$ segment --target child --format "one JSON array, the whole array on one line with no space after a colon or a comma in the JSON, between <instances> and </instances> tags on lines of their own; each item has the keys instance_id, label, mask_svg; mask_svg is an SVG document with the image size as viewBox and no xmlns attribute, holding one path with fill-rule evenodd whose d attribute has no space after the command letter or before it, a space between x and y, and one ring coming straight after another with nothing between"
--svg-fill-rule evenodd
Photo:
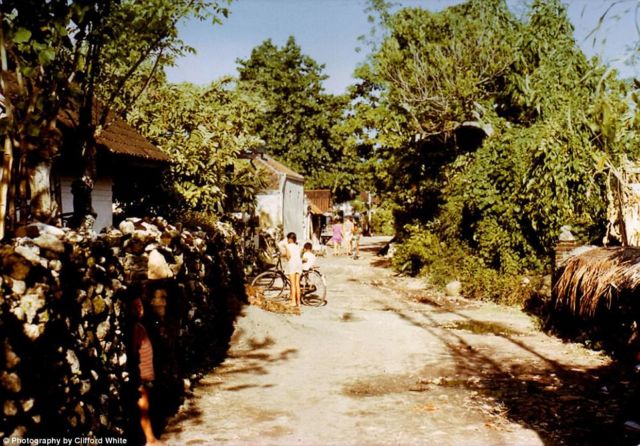
<instances>
[{"instance_id":1,"label":"child","mask_svg":"<svg viewBox=\"0 0 640 446\"><path fill-rule=\"evenodd\" d=\"M282 253L285 259L288 261L285 270L286 274L288 274L291 284L291 298L293 305L300 308L300 299L301 295L300 288L300 278L303 268L301 254L299 246L297 244L297 238L295 233L291 232L287 236L287 244L285 245Z\"/></svg>"},{"instance_id":2,"label":"child","mask_svg":"<svg viewBox=\"0 0 640 446\"><path fill-rule=\"evenodd\" d=\"M340 250L340 246L342 245L343 241L343 229L340 219L336 219L332 226L332 232L333 252L334 256L338 255Z\"/></svg>"},{"instance_id":3,"label":"child","mask_svg":"<svg viewBox=\"0 0 640 446\"><path fill-rule=\"evenodd\" d=\"M315 265L316 257L313 252L313 247L312 243L306 242L303 248L302 262L304 271L308 271L312 269Z\"/></svg>"},{"instance_id":4,"label":"child","mask_svg":"<svg viewBox=\"0 0 640 446\"><path fill-rule=\"evenodd\" d=\"M344 237L343 242L348 256L352 256L352 245L354 225L353 221L351 216L347 216L343 228Z\"/></svg>"},{"instance_id":5,"label":"child","mask_svg":"<svg viewBox=\"0 0 640 446\"><path fill-rule=\"evenodd\" d=\"M353 235L352 243L353 257L356 261L359 257L359 243L362 232L362 228L357 220L354 222Z\"/></svg>"},{"instance_id":6,"label":"child","mask_svg":"<svg viewBox=\"0 0 640 446\"><path fill-rule=\"evenodd\" d=\"M132 308L135 321L133 329L134 352L138 354L140 380L138 406L140 413L140 424L144 434L147 445L163 445L154 435L149 414L149 390L155 378L153 363L153 350L152 345L145 328L141 323L144 312L144 307L141 299L137 298L132 301Z\"/></svg>"}]
</instances>

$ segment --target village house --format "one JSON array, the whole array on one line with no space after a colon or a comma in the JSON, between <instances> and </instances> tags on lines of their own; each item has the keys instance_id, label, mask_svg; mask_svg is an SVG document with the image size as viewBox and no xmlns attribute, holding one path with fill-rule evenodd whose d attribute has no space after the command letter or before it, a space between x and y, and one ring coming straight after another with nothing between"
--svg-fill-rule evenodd
<instances>
[{"instance_id":1,"label":"village house","mask_svg":"<svg viewBox=\"0 0 640 446\"><path fill-rule=\"evenodd\" d=\"M259 218L261 228L277 228L281 226L285 234L292 232L296 233L301 242L303 238L305 210L304 197L304 177L266 154L255 158L254 164L267 173L267 180L265 188L256 195L256 213Z\"/></svg>"},{"instance_id":2,"label":"village house","mask_svg":"<svg viewBox=\"0 0 640 446\"><path fill-rule=\"evenodd\" d=\"M137 187L141 182L159 180L161 171L170 164L170 157L153 145L122 119L117 117L110 117L109 124L96 138L96 176L92 193L92 205L97 217L93 229L97 232L113 224L114 210L116 203L116 190L120 184L127 195L135 194ZM72 112L64 111L59 116L64 137L60 155L54 162L51 176L53 195L66 225L74 215L72 185L77 180L80 163L79 158L66 142L72 137L77 117Z\"/></svg>"}]
</instances>

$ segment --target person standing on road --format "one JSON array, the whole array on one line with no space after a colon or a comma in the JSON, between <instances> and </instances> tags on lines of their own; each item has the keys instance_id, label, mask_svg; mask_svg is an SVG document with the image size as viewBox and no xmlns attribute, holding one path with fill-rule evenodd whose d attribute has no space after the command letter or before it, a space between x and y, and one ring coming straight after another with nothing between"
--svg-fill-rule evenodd
<instances>
[{"instance_id":1,"label":"person standing on road","mask_svg":"<svg viewBox=\"0 0 640 446\"><path fill-rule=\"evenodd\" d=\"M362 231L362 236L368 237L371 236L369 221L369 215L367 211L364 211L362 215L361 224Z\"/></svg>"},{"instance_id":2,"label":"person standing on road","mask_svg":"<svg viewBox=\"0 0 640 446\"><path fill-rule=\"evenodd\" d=\"M300 287L300 278L303 268L301 252L300 248L297 243L297 238L295 233L291 232L287 234L287 244L285 245L282 253L287 262L285 269L286 273L289 277L291 285L291 300L293 305L300 308L300 300L301 296Z\"/></svg>"},{"instance_id":3,"label":"person standing on road","mask_svg":"<svg viewBox=\"0 0 640 446\"><path fill-rule=\"evenodd\" d=\"M334 256L340 254L340 248L343 242L343 230L342 223L338 217L334 222L332 226L332 234L333 252Z\"/></svg>"},{"instance_id":4,"label":"person standing on road","mask_svg":"<svg viewBox=\"0 0 640 446\"><path fill-rule=\"evenodd\" d=\"M153 361L153 348L142 321L144 313L144 308L142 300L137 296L132 302L132 310L134 319L133 332L134 353L138 363L140 382L138 389L139 393L139 397L137 403L140 414L140 423L147 445L153 445L162 446L165 444L157 439L154 434L150 417L150 411L149 394L155 379L155 375Z\"/></svg>"},{"instance_id":5,"label":"person standing on road","mask_svg":"<svg viewBox=\"0 0 640 446\"><path fill-rule=\"evenodd\" d=\"M348 257L352 255L352 246L354 226L353 220L351 216L347 216L343 227L344 237L344 245L346 249Z\"/></svg>"},{"instance_id":6,"label":"person standing on road","mask_svg":"<svg viewBox=\"0 0 640 446\"><path fill-rule=\"evenodd\" d=\"M353 259L356 260L359 258L359 243L362 232L362 228L359 221L355 221L353 231L352 249L353 253Z\"/></svg>"}]
</instances>

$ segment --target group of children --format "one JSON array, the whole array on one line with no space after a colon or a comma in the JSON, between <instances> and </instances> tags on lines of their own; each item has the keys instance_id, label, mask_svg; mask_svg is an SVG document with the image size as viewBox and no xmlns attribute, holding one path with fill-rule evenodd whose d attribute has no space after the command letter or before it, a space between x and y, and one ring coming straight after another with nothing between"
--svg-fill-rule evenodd
<instances>
[{"instance_id":1,"label":"group of children","mask_svg":"<svg viewBox=\"0 0 640 446\"><path fill-rule=\"evenodd\" d=\"M293 305L300 307L301 292L300 287L300 278L303 272L312 269L315 265L316 258L313 252L313 245L309 242L304 244L302 251L297 243L297 237L295 233L291 232L287 234L286 241L283 240L280 245L281 253L286 261L285 272L289 277L291 284L291 300Z\"/></svg>"},{"instance_id":2,"label":"group of children","mask_svg":"<svg viewBox=\"0 0 640 446\"><path fill-rule=\"evenodd\" d=\"M303 272L314 267L316 259L313 248L313 244L309 242L305 243L301 251L297 241L297 235L291 231L279 245L281 253L286 262L285 272L288 276L291 282L291 303L297 307L300 307L300 278ZM332 226L332 236L331 240L333 244L334 255L339 255L342 247L349 256L353 255L354 259L359 258L359 240L362 233L362 229L357 220L350 216L346 216L344 225L340 219L336 220Z\"/></svg>"},{"instance_id":3,"label":"group of children","mask_svg":"<svg viewBox=\"0 0 640 446\"><path fill-rule=\"evenodd\" d=\"M342 247L345 250L348 256L354 255L354 259L357 259L359 255L359 240L362 233L362 229L356 220L354 220L351 216L347 216L343 224L339 218L332 224L332 236L331 240L333 245L333 255L339 255Z\"/></svg>"}]
</instances>

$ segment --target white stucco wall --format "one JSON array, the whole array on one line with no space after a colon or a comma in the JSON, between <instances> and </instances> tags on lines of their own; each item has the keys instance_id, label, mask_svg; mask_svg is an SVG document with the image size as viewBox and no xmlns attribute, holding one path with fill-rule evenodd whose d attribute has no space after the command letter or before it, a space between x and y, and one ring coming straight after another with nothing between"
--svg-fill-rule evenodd
<instances>
[{"instance_id":1,"label":"white stucco wall","mask_svg":"<svg viewBox=\"0 0 640 446\"><path fill-rule=\"evenodd\" d=\"M305 210L304 205L304 189L302 183L292 181L287 179L284 185L283 213L284 227L284 233L295 232L300 243L304 240L303 226Z\"/></svg>"},{"instance_id":2,"label":"white stucco wall","mask_svg":"<svg viewBox=\"0 0 640 446\"><path fill-rule=\"evenodd\" d=\"M99 178L95 183L92 195L93 207L97 214L94 230L98 232L107 227L113 225L113 210L112 205L113 201L112 182L111 178ZM74 178L70 177L62 177L60 181L61 189L61 199L62 213L66 213L73 212L73 196L71 192L71 184Z\"/></svg>"}]
</instances>

